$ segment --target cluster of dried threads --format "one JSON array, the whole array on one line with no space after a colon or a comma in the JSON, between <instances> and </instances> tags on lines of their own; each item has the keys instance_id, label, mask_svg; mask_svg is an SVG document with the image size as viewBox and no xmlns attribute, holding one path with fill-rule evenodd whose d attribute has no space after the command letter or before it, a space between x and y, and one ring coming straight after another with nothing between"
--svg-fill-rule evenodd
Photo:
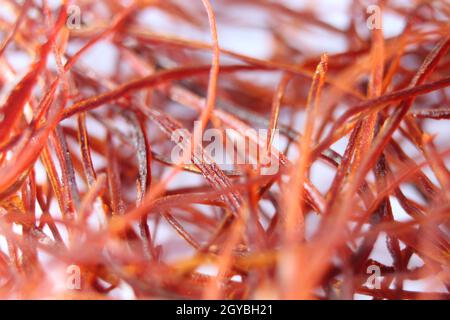
<instances>
[{"instance_id":1,"label":"cluster of dried threads","mask_svg":"<svg viewBox=\"0 0 450 320\"><path fill-rule=\"evenodd\" d=\"M114 1L77 1L81 13L89 12L91 19L72 31L67 26L69 1L51 11L46 1L22 1L2 0L0 5L16 15L14 19L0 18L2 41L0 47L1 108L0 141L0 234L6 245L0 246L0 298L105 298L129 285L136 298L355 298L359 294L379 299L449 298L450 283L448 230L450 175L446 165L450 150L434 142L437 137L426 132L426 121L449 119L450 51L450 6L444 1L416 1L413 7L403 7L382 0L377 3L384 11L402 16L406 25L401 35L386 40L381 29L368 30L365 36L360 33L366 18L364 1L352 0L347 31L335 27L314 12L315 2L298 11L275 1L235 0L206 1L132 1L126 6ZM244 131L255 126L279 130L288 142L279 155L280 169L276 175L260 175L252 167L238 166L233 170L222 170L219 165L193 159L194 166L178 165L169 161L171 132L180 128L191 128L194 120L201 120L204 127ZM223 27L261 27L271 36L273 49L269 58L259 59L219 47L216 18ZM145 9L158 10L180 25L212 34L212 44L181 37L142 25L139 15ZM328 55L300 49L290 32L313 28L320 30L322 39L335 36L346 40L347 51ZM105 49L104 56L117 54L116 69L107 77L79 59L100 42L105 40L115 49ZM75 265L81 269L82 283L80 290L61 289L51 274L58 265ZM330 186L322 192L312 182L311 166L321 162L333 169ZM386 237L385 252L392 264L371 258L377 240L382 234ZM21 76L10 61L18 53L29 55L33 61ZM375 289L366 285L368 266L378 266L383 278ZM257 22L231 14L241 6L267 18ZM405 287L405 280L431 279L427 290L417 292ZM290 115L305 114L304 126L279 120L281 111ZM253 80L268 74L282 77L275 88ZM409 217L408 221L397 221L393 199ZM348 141L342 154L333 149L333 145L346 137ZM213 276L200 272L203 265L215 266ZM307 219L313 215L318 223L313 233ZM272 148L272 135L265 141L252 141ZM420 258L422 265L411 267L411 258ZM177 178L183 180L187 186L176 185ZM406 148L415 146L415 157ZM166 241L157 236L165 231Z\"/></svg>"}]
</instances>

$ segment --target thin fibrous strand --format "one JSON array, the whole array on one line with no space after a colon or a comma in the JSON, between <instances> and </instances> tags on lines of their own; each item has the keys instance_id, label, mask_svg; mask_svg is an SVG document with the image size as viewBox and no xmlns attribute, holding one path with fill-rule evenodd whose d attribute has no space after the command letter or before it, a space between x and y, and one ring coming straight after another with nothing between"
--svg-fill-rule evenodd
<instances>
[{"instance_id":1,"label":"thin fibrous strand","mask_svg":"<svg viewBox=\"0 0 450 320\"><path fill-rule=\"evenodd\" d=\"M272 104L272 108L270 118L268 129L267 140L267 151L270 154L272 143L277 126L278 122L280 109L283 97L288 84L292 77L292 75L288 74L284 74L277 87L273 100Z\"/></svg>"},{"instance_id":2,"label":"thin fibrous strand","mask_svg":"<svg viewBox=\"0 0 450 320\"><path fill-rule=\"evenodd\" d=\"M19 120L22 114L22 111L29 99L32 93L32 91L41 73L44 69L46 64L47 58L50 53L57 36L64 23L67 13L64 5L60 10L59 16L54 28L46 43L42 45L39 51L39 57L32 66L30 70L14 89L9 96L2 108L3 118L0 124L0 145L4 144L7 140L9 135Z\"/></svg>"},{"instance_id":3,"label":"thin fibrous strand","mask_svg":"<svg viewBox=\"0 0 450 320\"><path fill-rule=\"evenodd\" d=\"M383 147L389 142L392 135L395 130L399 125L404 116L406 115L412 104L415 96L412 96L402 103L391 118L384 124L380 131L380 132L371 149L362 162L361 166L357 175L356 184L357 186L363 178L361 177L367 173L367 168L372 160L376 159L382 150ZM442 40L430 53L419 70L411 81L410 88L412 88L423 83L428 76L433 72L441 58L444 57L447 52L450 48L450 37Z\"/></svg>"},{"instance_id":4,"label":"thin fibrous strand","mask_svg":"<svg viewBox=\"0 0 450 320\"><path fill-rule=\"evenodd\" d=\"M426 118L438 120L446 120L450 119L450 109L431 109L427 110L413 111L412 114L415 118Z\"/></svg>"},{"instance_id":5,"label":"thin fibrous strand","mask_svg":"<svg viewBox=\"0 0 450 320\"><path fill-rule=\"evenodd\" d=\"M171 70L164 70L145 77L122 85L111 91L77 102L65 110L64 114L64 118L67 118L75 114L89 110L91 110L104 104L115 100L133 92L141 89L153 87L157 85L187 77L203 74L210 70L210 66L198 66L196 67L183 67ZM228 72L261 70L261 68L241 65L232 65L228 66L220 67L220 72Z\"/></svg>"},{"instance_id":6,"label":"thin fibrous strand","mask_svg":"<svg viewBox=\"0 0 450 320\"><path fill-rule=\"evenodd\" d=\"M284 238L288 247L294 249L296 243L304 241L305 233L305 217L306 213L304 208L303 191L304 183L308 175L309 165L311 160L312 140L315 127L315 121L319 107L321 92L327 71L328 57L325 53L319 63L308 94L306 113L305 131L301 140L297 142L299 153L299 157L295 164L291 168L292 172L289 184L289 192L299 196L294 197L288 196L286 191L285 206L285 220L284 227L285 233ZM300 273L296 275L289 273L284 280L286 287L286 297L292 299L307 298L311 288L307 287L314 282L307 282ZM304 259L305 252L296 249L290 257L289 263L293 266L294 270L300 267L299 265ZM302 284L305 293L295 291ZM284 269L281 266L281 273ZM284 189L288 186L284 184Z\"/></svg>"},{"instance_id":7,"label":"thin fibrous strand","mask_svg":"<svg viewBox=\"0 0 450 320\"><path fill-rule=\"evenodd\" d=\"M213 44L213 55L211 64L211 68L209 78L207 95L205 104L205 108L203 109L199 119L201 126L201 135L203 132L206 127L211 116L212 111L215 105L216 98L217 92L217 85L219 73L220 63L220 51L217 30L216 21L214 13L211 5L209 0L202 0L203 5L206 9L210 27Z\"/></svg>"},{"instance_id":8,"label":"thin fibrous strand","mask_svg":"<svg viewBox=\"0 0 450 320\"><path fill-rule=\"evenodd\" d=\"M80 150L82 158L83 167L85 174L89 187L93 185L96 180L96 173L92 162L90 146L88 133L86 125L86 113L82 112L78 115L77 121L78 123L78 138L80 146Z\"/></svg>"},{"instance_id":9,"label":"thin fibrous strand","mask_svg":"<svg viewBox=\"0 0 450 320\"><path fill-rule=\"evenodd\" d=\"M78 214L77 219L81 225L84 225L88 219L93 209L94 203L97 198L101 196L104 191L106 184L106 175L102 174L90 185L90 189L84 196L81 200L78 210Z\"/></svg>"},{"instance_id":10,"label":"thin fibrous strand","mask_svg":"<svg viewBox=\"0 0 450 320\"><path fill-rule=\"evenodd\" d=\"M7 47L11 42L15 36L21 25L25 19L24 19L29 8L32 2L31 0L26 0L22 5L22 7L19 15L12 29L9 34L5 37L0 46L0 57L2 56L5 51Z\"/></svg>"},{"instance_id":11,"label":"thin fibrous strand","mask_svg":"<svg viewBox=\"0 0 450 320\"><path fill-rule=\"evenodd\" d=\"M107 145L107 154L108 158L107 170L109 190L109 196L111 200L111 207L113 215L122 216L125 212L125 206L122 198L121 191L121 186L119 169L116 156L116 151L113 142L112 138L109 134L106 139Z\"/></svg>"},{"instance_id":12,"label":"thin fibrous strand","mask_svg":"<svg viewBox=\"0 0 450 320\"><path fill-rule=\"evenodd\" d=\"M200 244L196 241L192 235L188 233L172 214L171 214L167 210L162 213L163 216L166 220L182 238L193 247L193 248L198 249L200 248Z\"/></svg>"},{"instance_id":13,"label":"thin fibrous strand","mask_svg":"<svg viewBox=\"0 0 450 320\"><path fill-rule=\"evenodd\" d=\"M125 22L128 17L133 13L136 8L136 4L132 4L121 12L107 29L100 33L96 36L92 38L79 50L75 54L69 58L64 66L65 71L70 70L76 62L82 55L99 41L103 40L111 34L118 31L122 26Z\"/></svg>"},{"instance_id":14,"label":"thin fibrous strand","mask_svg":"<svg viewBox=\"0 0 450 320\"><path fill-rule=\"evenodd\" d=\"M146 193L151 185L151 165L152 155L150 146L143 121L139 121L137 116L138 114L128 111L125 115L130 123L133 124L135 145L137 150L137 155L139 171L139 178L137 184L138 192L136 202L137 206L141 205ZM154 259L156 258L156 254L152 238L147 219L148 215L143 215L139 224L140 231L143 241L144 250Z\"/></svg>"},{"instance_id":15,"label":"thin fibrous strand","mask_svg":"<svg viewBox=\"0 0 450 320\"><path fill-rule=\"evenodd\" d=\"M355 115L362 114L366 111L379 107L386 106L390 103L407 99L410 97L414 97L418 95L422 95L450 86L450 77L448 77L428 84L418 85L381 96L381 97L369 100L361 104L351 108L341 116L334 123L331 131L332 133L339 132L340 127L344 125L348 119ZM323 140L316 148L316 153L321 151L335 140L332 134L328 138Z\"/></svg>"},{"instance_id":16,"label":"thin fibrous strand","mask_svg":"<svg viewBox=\"0 0 450 320\"><path fill-rule=\"evenodd\" d=\"M60 164L62 175L61 180L63 183L63 189L68 202L70 206L71 211L74 212L74 208L79 205L80 201L80 197L78 191L78 189L75 178L75 173L71 157L65 137L60 126L58 125L55 130L55 133L51 137L53 142L53 146L55 150Z\"/></svg>"}]
</instances>

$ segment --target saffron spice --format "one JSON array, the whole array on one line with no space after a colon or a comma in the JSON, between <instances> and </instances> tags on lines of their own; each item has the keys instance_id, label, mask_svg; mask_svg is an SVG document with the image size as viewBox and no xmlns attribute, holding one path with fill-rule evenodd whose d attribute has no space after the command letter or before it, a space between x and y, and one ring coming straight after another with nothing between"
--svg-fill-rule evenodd
<instances>
[{"instance_id":1,"label":"saffron spice","mask_svg":"<svg viewBox=\"0 0 450 320\"><path fill-rule=\"evenodd\" d=\"M255 0L85 1L0 0L0 299L449 299L450 153L448 139L450 68L450 5L445 1L259 1ZM211 307L182 304L176 314L206 316L222 311ZM257 307L259 314L272 312L272 305L245 305L223 306L225 314L242 314Z\"/></svg>"}]
</instances>

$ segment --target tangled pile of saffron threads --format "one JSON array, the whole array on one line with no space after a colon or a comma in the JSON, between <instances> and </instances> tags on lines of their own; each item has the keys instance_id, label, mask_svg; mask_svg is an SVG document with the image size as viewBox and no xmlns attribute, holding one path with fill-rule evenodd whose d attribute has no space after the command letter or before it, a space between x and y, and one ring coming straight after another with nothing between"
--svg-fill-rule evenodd
<instances>
[{"instance_id":1,"label":"tangled pile of saffron threads","mask_svg":"<svg viewBox=\"0 0 450 320\"><path fill-rule=\"evenodd\" d=\"M101 1L0 0L0 298L128 299L449 299L450 281L450 175L449 168L450 4L446 1L375 1L161 0ZM185 141L197 136L190 148ZM174 159L175 147L183 154ZM226 154L223 159L217 155L219 149Z\"/></svg>"}]
</instances>

